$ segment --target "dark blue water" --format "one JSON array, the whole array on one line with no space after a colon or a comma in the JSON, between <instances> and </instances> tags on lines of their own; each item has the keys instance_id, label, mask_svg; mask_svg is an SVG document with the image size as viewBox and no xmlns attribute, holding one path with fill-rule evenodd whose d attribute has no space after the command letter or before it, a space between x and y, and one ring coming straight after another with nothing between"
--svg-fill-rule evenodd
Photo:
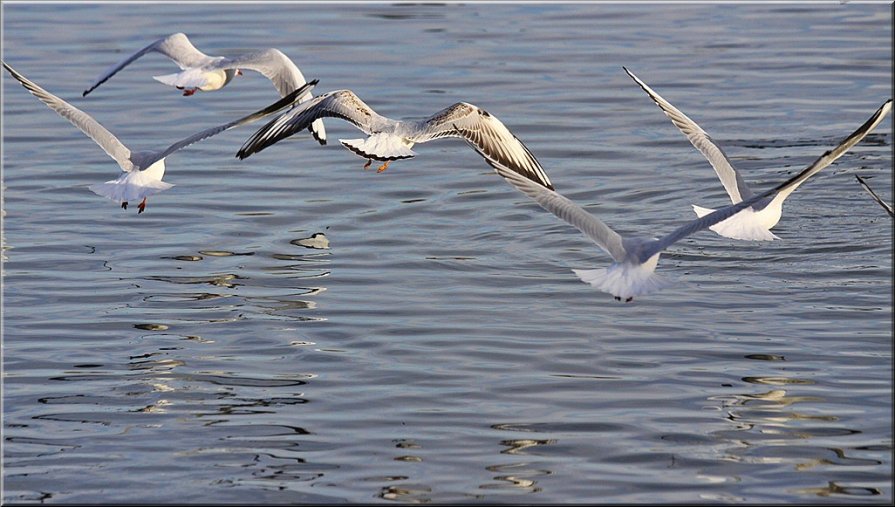
<instances>
[{"instance_id":1,"label":"dark blue water","mask_svg":"<svg viewBox=\"0 0 895 507\"><path fill-rule=\"evenodd\" d=\"M892 221L852 177L858 173L892 202L892 119L789 197L773 243L738 242L702 231L665 252L657 270L678 284L625 305L579 281L569 269L605 266L610 260L580 234L508 186L460 139L418 145L416 159L394 162L384 174L361 170L364 161L341 147L336 139L362 137L347 122L327 121L331 143L321 148L304 133L240 162L233 155L254 127L229 131L169 157L166 179L177 186L152 198L142 216L91 193L86 186L116 177L118 168L97 146L3 74L3 501L9 503L233 502L784 503L892 502ZM855 129L892 94L891 5L830 3L819 5L613 5L493 4L403 5L3 4L3 59L23 74L93 115L133 148L155 148L265 106L278 96L268 80L251 72L221 91L187 97L150 79L177 69L161 55L147 55L87 97L80 94L108 66L159 37L183 30L198 48L215 56L277 46L319 83L318 92L349 87L383 115L418 119L460 100L474 103L500 118L534 152L559 190L625 234L662 234L692 216L691 204L718 207L728 199L710 167L621 69L624 64L704 127L726 150L753 188L764 189L799 170ZM326 248L307 247L302 240L320 232L329 240Z\"/></svg>"}]
</instances>

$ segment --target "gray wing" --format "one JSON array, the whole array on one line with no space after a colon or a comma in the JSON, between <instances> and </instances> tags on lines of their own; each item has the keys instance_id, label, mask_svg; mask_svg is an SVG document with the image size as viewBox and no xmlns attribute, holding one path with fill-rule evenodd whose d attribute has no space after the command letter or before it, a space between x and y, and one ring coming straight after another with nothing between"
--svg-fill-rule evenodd
<instances>
[{"instance_id":1,"label":"gray wing","mask_svg":"<svg viewBox=\"0 0 895 507\"><path fill-rule=\"evenodd\" d=\"M734 167L725 153L706 132L687 116L664 99L624 66L625 71L647 94L662 110L672 122L689 140L694 147L705 156L714 169L733 203L737 203L752 196L752 192Z\"/></svg>"},{"instance_id":2,"label":"gray wing","mask_svg":"<svg viewBox=\"0 0 895 507\"><path fill-rule=\"evenodd\" d=\"M889 99L862 125L855 131L842 141L839 145L823 154L813 163L794 177L788 180L780 192L784 197L790 194L810 177L831 164L864 138L868 134L880 123L890 111L892 107L892 100Z\"/></svg>"},{"instance_id":3,"label":"gray wing","mask_svg":"<svg viewBox=\"0 0 895 507\"><path fill-rule=\"evenodd\" d=\"M317 79L305 84L278 101L263 109L228 123L204 130L178 142L173 144L163 151L156 154L144 164L150 164L166 157L172 153L197 142L213 136L217 134L244 124L251 123L276 112L298 101L299 97L307 93L318 83Z\"/></svg>"},{"instance_id":4,"label":"gray wing","mask_svg":"<svg viewBox=\"0 0 895 507\"><path fill-rule=\"evenodd\" d=\"M895 217L895 210L893 210L893 207L884 201L872 190L860 176L854 175L862 187L871 195L873 199L877 202L887 211L889 215Z\"/></svg>"},{"instance_id":5,"label":"gray wing","mask_svg":"<svg viewBox=\"0 0 895 507\"><path fill-rule=\"evenodd\" d=\"M576 204L560 194L539 184L524 176L500 166L495 166L496 172L518 190L535 200L542 207L576 228L593 241L617 262L621 262L626 256L626 251L623 246L622 237L601 221Z\"/></svg>"},{"instance_id":6,"label":"gray wing","mask_svg":"<svg viewBox=\"0 0 895 507\"><path fill-rule=\"evenodd\" d=\"M654 241L644 247L640 254L640 261L644 262L654 255L680 240L690 235L712 226L732 216L755 203L777 192L790 181L779 186L735 204L716 210L709 214L686 223L664 237Z\"/></svg>"},{"instance_id":7,"label":"gray wing","mask_svg":"<svg viewBox=\"0 0 895 507\"><path fill-rule=\"evenodd\" d=\"M2 66L32 94L61 116L67 119L100 146L110 157L114 159L125 172L131 171L134 167L130 159L131 151L118 140L114 135L88 114L84 112L45 90L20 74L3 61Z\"/></svg>"},{"instance_id":8,"label":"gray wing","mask_svg":"<svg viewBox=\"0 0 895 507\"><path fill-rule=\"evenodd\" d=\"M185 34L181 33L176 33L163 38L159 39L114 65L105 72L81 95L85 96L131 63L145 54L153 51L161 53L175 62L182 70L207 64L213 59L194 47Z\"/></svg>"},{"instance_id":9,"label":"gray wing","mask_svg":"<svg viewBox=\"0 0 895 507\"><path fill-rule=\"evenodd\" d=\"M505 127L499 119L478 107L467 103L457 103L420 122L422 128L420 132L412 136L412 140L419 143L446 137L462 137L494 168L502 167L520 174L549 189L555 188L535 157L521 141Z\"/></svg>"},{"instance_id":10,"label":"gray wing","mask_svg":"<svg viewBox=\"0 0 895 507\"><path fill-rule=\"evenodd\" d=\"M293 61L280 51L274 48L245 54L234 58L227 58L214 62L210 67L222 69L246 69L255 71L263 75L271 81L281 96L285 96L304 84L306 81L303 75Z\"/></svg>"},{"instance_id":11,"label":"gray wing","mask_svg":"<svg viewBox=\"0 0 895 507\"><path fill-rule=\"evenodd\" d=\"M368 135L372 133L374 127L381 121L382 117L375 112L350 90L339 90L317 96L297 106L274 119L253 134L243 145L237 154L237 158L244 159L253 154L262 150L275 143L307 128L316 120L326 117L333 117L342 119L351 123Z\"/></svg>"},{"instance_id":12,"label":"gray wing","mask_svg":"<svg viewBox=\"0 0 895 507\"><path fill-rule=\"evenodd\" d=\"M306 83L305 77L293 61L275 47L231 58L227 58L216 62L211 66L223 69L246 69L258 72L270 80L281 96L285 96ZM326 132L322 121L316 119L308 128L320 144L326 144ZM301 97L299 102L305 102L313 97L309 92Z\"/></svg>"}]
</instances>

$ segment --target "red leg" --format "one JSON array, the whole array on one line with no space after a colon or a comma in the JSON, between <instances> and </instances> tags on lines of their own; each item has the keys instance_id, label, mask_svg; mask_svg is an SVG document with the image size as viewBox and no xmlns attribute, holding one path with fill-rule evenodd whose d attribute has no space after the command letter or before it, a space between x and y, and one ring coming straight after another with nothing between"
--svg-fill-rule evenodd
<instances>
[{"instance_id":1,"label":"red leg","mask_svg":"<svg viewBox=\"0 0 895 507\"><path fill-rule=\"evenodd\" d=\"M363 169L366 170L370 167L372 163L372 159L368 159L366 163L364 164Z\"/></svg>"},{"instance_id":2,"label":"red leg","mask_svg":"<svg viewBox=\"0 0 895 507\"><path fill-rule=\"evenodd\" d=\"M193 88L191 89L184 89L183 94L183 96L190 96L194 94L195 94L198 89L197 88Z\"/></svg>"},{"instance_id":3,"label":"red leg","mask_svg":"<svg viewBox=\"0 0 895 507\"><path fill-rule=\"evenodd\" d=\"M139 214L145 211L146 203L146 198L145 196L139 205L138 208L139 209L138 214Z\"/></svg>"},{"instance_id":4,"label":"red leg","mask_svg":"<svg viewBox=\"0 0 895 507\"><path fill-rule=\"evenodd\" d=\"M380 166L377 170L378 173L380 173L386 170L390 162L391 161L386 161L385 163Z\"/></svg>"}]
</instances>

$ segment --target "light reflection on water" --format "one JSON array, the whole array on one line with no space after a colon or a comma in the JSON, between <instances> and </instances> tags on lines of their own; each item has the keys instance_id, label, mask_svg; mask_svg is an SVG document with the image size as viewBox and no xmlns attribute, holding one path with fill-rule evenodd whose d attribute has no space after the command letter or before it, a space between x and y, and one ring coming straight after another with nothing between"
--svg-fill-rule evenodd
<instances>
[{"instance_id":1,"label":"light reflection on water","mask_svg":"<svg viewBox=\"0 0 895 507\"><path fill-rule=\"evenodd\" d=\"M791 197L776 232L784 240L760 246L699 234L663 254L660 271L681 283L644 300L622 306L576 280L569 270L608 261L579 235L500 181L463 142L449 139L417 147L418 156L377 174L336 143L358 131L332 120L327 148L301 135L240 163L233 154L253 129L235 129L171 156L167 178L177 186L152 198L146 214L126 213L86 190L118 170L94 145L6 77L4 81L4 501L9 502L502 502L891 502L892 222L853 180L854 172L885 183L891 176L891 120ZM268 81L251 73L222 91L185 98L149 78L172 71L164 58L150 54L84 99L79 94L106 66L161 35L184 30L201 50L224 55L273 45L291 56L321 91L350 87L385 116L418 119L462 99L498 115L534 152L561 191L625 233L665 230L691 216L690 205L719 203L726 198L712 170L620 70L626 64L719 139L750 185L761 189L813 161L891 96L891 10L883 5L793 6L472 4L424 5L230 5L4 4L4 61L91 114L127 142L153 148L268 104L276 94Z\"/></svg>"}]
</instances>

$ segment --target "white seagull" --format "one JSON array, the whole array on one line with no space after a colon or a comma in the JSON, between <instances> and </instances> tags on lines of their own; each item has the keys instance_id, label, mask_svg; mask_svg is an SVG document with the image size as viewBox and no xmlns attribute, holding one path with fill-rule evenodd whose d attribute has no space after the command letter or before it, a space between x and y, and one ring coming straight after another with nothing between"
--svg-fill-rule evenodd
<instances>
[{"instance_id":1,"label":"white seagull","mask_svg":"<svg viewBox=\"0 0 895 507\"><path fill-rule=\"evenodd\" d=\"M197 90L206 91L214 91L223 88L237 75L242 75L241 68L259 72L271 81L283 98L305 84L305 78L293 61L277 49L271 48L230 58L219 56L209 56L196 49L184 33L176 33L155 41L111 67L98 78L90 87L83 92L84 97L132 62L149 52L157 52L166 56L177 64L183 71L177 73L154 77L154 79L183 91L184 96L193 95ZM326 144L326 133L322 121L313 123L309 128L315 139L321 144ZM313 97L309 92L300 97L300 101L305 101Z\"/></svg>"},{"instance_id":2,"label":"white seagull","mask_svg":"<svg viewBox=\"0 0 895 507\"><path fill-rule=\"evenodd\" d=\"M640 86L671 120L673 124L685 134L693 146L704 155L715 170L721 182L734 204L752 196L753 194L720 146L701 128L691 119L660 96L630 71L623 67L626 73ZM746 240L769 240L781 239L770 231L781 219L783 202L800 185L796 184L776 194L773 199L758 201L748 209L725 221L710 228L717 233L728 238ZM831 164L859 142L877 126L890 111L892 104L891 98L882 105L866 123L834 149L829 151L816 161L816 172ZM710 213L714 210L693 205L694 212L701 217Z\"/></svg>"},{"instance_id":3,"label":"white seagull","mask_svg":"<svg viewBox=\"0 0 895 507\"><path fill-rule=\"evenodd\" d=\"M886 210L891 217L895 217L895 211L891 205L882 200L867 184L864 179L857 175L854 175L860 184L873 198L877 202Z\"/></svg>"},{"instance_id":4,"label":"white seagull","mask_svg":"<svg viewBox=\"0 0 895 507\"><path fill-rule=\"evenodd\" d=\"M660 253L671 245L689 235L706 228L710 228L731 217L736 220L737 215L749 212L748 208L779 199L780 195L787 195L814 174L828 165L833 154L839 154L852 144L855 137L863 137L869 127L865 124L834 149L823 154L819 159L796 175L772 189L756 195L751 195L739 202L710 212L681 226L662 238L623 237L601 221L559 193L544 187L506 168L496 167L497 172L516 188L535 200L544 208L578 229L612 257L614 262L607 268L589 270L581 269L573 270L581 280L620 299L631 301L634 297L657 291L671 283L655 273Z\"/></svg>"},{"instance_id":5,"label":"white seagull","mask_svg":"<svg viewBox=\"0 0 895 507\"><path fill-rule=\"evenodd\" d=\"M493 167L505 167L526 176L544 187L552 189L553 185L533 155L521 141L506 128L500 120L477 106L463 102L455 104L419 121L398 121L379 115L350 90L337 90L317 96L278 116L251 136L237 153L238 158L243 159L305 128L314 121L324 117L333 117L346 120L369 136L364 139L339 140L347 149L368 160L364 167L368 168L373 160L384 161L377 171L384 171L392 160L410 158L416 155L412 148L415 144L448 137L461 137Z\"/></svg>"},{"instance_id":6,"label":"white seagull","mask_svg":"<svg viewBox=\"0 0 895 507\"><path fill-rule=\"evenodd\" d=\"M120 203L122 208L126 209L129 201L141 200L138 213L142 213L145 209L148 196L172 187L173 185L162 181L165 170L165 157L189 145L240 125L253 122L296 102L298 98L316 85L317 80L307 83L276 103L262 110L226 124L204 130L175 143L161 151L131 151L116 137L93 118L84 112L45 90L16 71L6 63L2 62L4 68L33 95L61 116L69 121L94 141L112 158L119 164L123 173L119 178L89 187L91 191Z\"/></svg>"}]
</instances>

